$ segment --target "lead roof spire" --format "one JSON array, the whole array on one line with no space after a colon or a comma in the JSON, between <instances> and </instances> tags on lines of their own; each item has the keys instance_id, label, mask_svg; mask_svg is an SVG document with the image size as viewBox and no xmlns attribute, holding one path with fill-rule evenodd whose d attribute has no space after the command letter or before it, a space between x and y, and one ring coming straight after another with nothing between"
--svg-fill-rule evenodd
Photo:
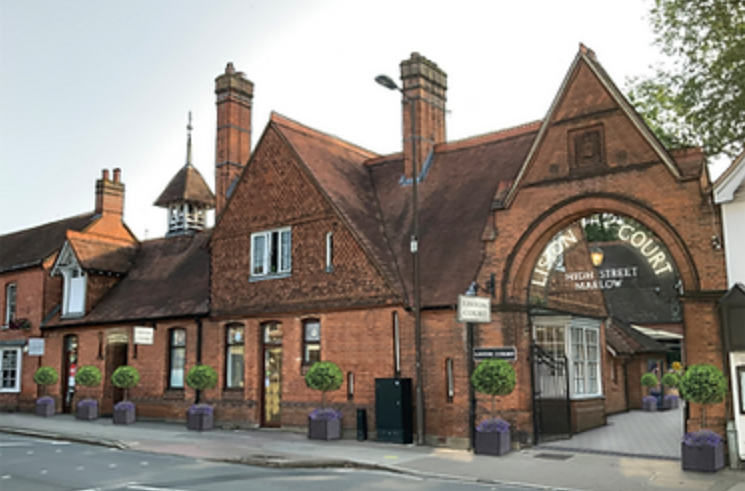
<instances>
[{"instance_id":1,"label":"lead roof spire","mask_svg":"<svg viewBox=\"0 0 745 491\"><path fill-rule=\"evenodd\" d=\"M191 132L193 128L192 125L192 114L190 110L189 112L187 130L187 148L186 165L192 165L192 160L191 139Z\"/></svg>"}]
</instances>

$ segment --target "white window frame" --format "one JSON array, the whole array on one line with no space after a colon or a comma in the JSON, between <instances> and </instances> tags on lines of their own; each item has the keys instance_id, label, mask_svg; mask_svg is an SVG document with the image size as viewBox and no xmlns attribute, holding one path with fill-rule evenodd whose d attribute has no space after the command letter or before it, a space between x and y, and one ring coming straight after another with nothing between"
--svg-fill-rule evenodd
<instances>
[{"instance_id":1,"label":"white window frame","mask_svg":"<svg viewBox=\"0 0 745 491\"><path fill-rule=\"evenodd\" d=\"M291 227L285 227L263 231L251 234L250 279L256 279L272 278L290 276L292 269L292 232ZM272 262L272 250L276 250L278 254L276 261L277 271L271 272ZM257 242L260 238L263 239L263 250L258 250ZM273 241L275 237L278 243L273 247ZM261 266L260 270L257 270L257 266ZM286 243L283 241L287 239Z\"/></svg>"},{"instance_id":2,"label":"white window frame","mask_svg":"<svg viewBox=\"0 0 745 491\"><path fill-rule=\"evenodd\" d=\"M243 389L245 385L245 326L242 324L230 324L226 326L226 341L225 356L226 372L225 388L230 389ZM241 361L241 370L238 374L234 373L232 364L233 358L238 355ZM235 375L238 375L238 378L234 384L233 381ZM235 333L231 340L231 332ZM239 346L240 350L237 349Z\"/></svg>"},{"instance_id":3,"label":"white window frame","mask_svg":"<svg viewBox=\"0 0 745 491\"><path fill-rule=\"evenodd\" d=\"M21 393L22 368L22 347L0 347L0 393ZM6 352L16 352L15 385L12 387L3 387L4 379L4 373L5 369L2 365L4 361Z\"/></svg>"},{"instance_id":4,"label":"white window frame","mask_svg":"<svg viewBox=\"0 0 745 491\"><path fill-rule=\"evenodd\" d=\"M12 320L14 320L16 316L17 306L17 283L12 282L7 284L6 283L5 294L5 308L4 325L8 326Z\"/></svg>"},{"instance_id":5,"label":"white window frame","mask_svg":"<svg viewBox=\"0 0 745 491\"><path fill-rule=\"evenodd\" d=\"M602 374L602 362L600 344L600 334L601 322L592 319L563 316L558 317L539 317L533 319L533 339L536 339L536 327L542 327L563 328L564 354L567 359L570 394L571 399L576 400L603 397ZM595 336L595 360L591 359L591 354L588 350L588 332L593 332ZM588 392L592 377L590 366L595 363L594 372L597 391ZM574 343L574 337L577 333L581 333L581 343ZM577 377L578 372L582 372L581 379ZM580 353L575 354L578 348L582 349Z\"/></svg>"},{"instance_id":6,"label":"white window frame","mask_svg":"<svg viewBox=\"0 0 745 491\"><path fill-rule=\"evenodd\" d=\"M62 318L70 318L81 317L85 315L85 311L87 292L87 275L81 267L68 241L66 242L61 251L54 267L52 271L52 275L62 274L63 278ZM77 284L76 296L72 296L73 282ZM73 300L78 300L77 305L72 305Z\"/></svg>"}]
</instances>

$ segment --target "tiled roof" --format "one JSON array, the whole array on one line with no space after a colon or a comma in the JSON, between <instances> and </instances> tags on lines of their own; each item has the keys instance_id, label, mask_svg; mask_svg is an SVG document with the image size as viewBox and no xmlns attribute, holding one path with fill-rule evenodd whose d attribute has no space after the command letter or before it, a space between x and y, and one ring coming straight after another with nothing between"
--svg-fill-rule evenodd
<instances>
[{"instance_id":1,"label":"tiled roof","mask_svg":"<svg viewBox=\"0 0 745 491\"><path fill-rule=\"evenodd\" d=\"M538 123L465 140L436 146L431 165L418 187L420 218L420 238L419 242L421 299L421 306L443 306L456 304L458 295L464 293L475 278L483 259L484 242L480 240L491 215L491 203L498 191L515 178L537 133ZM403 161L400 155L389 160L368 165L381 209L385 230L407 292L412 292L413 276L412 255L409 251L412 219L412 190L410 185L402 186L400 180L403 173Z\"/></svg>"},{"instance_id":2,"label":"tiled roof","mask_svg":"<svg viewBox=\"0 0 745 491\"><path fill-rule=\"evenodd\" d=\"M661 353L667 351L665 346L650 337L643 334L624 322L617 319L613 318L606 328L606 341L616 353L624 355L629 355L645 353Z\"/></svg>"},{"instance_id":3,"label":"tiled roof","mask_svg":"<svg viewBox=\"0 0 745 491\"><path fill-rule=\"evenodd\" d=\"M142 242L129 272L94 308L88 315L80 319L61 321L56 319L46 326L52 327L82 324L121 322L139 320L205 315L209 310L209 256L205 244L209 237L209 231L196 234L157 239Z\"/></svg>"},{"instance_id":4,"label":"tiled roof","mask_svg":"<svg viewBox=\"0 0 745 491\"><path fill-rule=\"evenodd\" d=\"M67 235L67 239L83 269L123 274L129 270L137 251L136 243L113 239L96 235L69 231Z\"/></svg>"},{"instance_id":5,"label":"tiled roof","mask_svg":"<svg viewBox=\"0 0 745 491\"><path fill-rule=\"evenodd\" d=\"M204 205L210 208L214 208L215 204L215 196L209 188L204 179L197 169L190 164L185 164L172 179L164 190L154 204L156 206L165 207L174 202L189 202Z\"/></svg>"},{"instance_id":6,"label":"tiled roof","mask_svg":"<svg viewBox=\"0 0 745 491\"><path fill-rule=\"evenodd\" d=\"M83 231L97 217L92 213L82 215L76 216L9 234L0 236L0 272L4 272L39 265L48 257L59 250L65 242L67 230Z\"/></svg>"}]
</instances>

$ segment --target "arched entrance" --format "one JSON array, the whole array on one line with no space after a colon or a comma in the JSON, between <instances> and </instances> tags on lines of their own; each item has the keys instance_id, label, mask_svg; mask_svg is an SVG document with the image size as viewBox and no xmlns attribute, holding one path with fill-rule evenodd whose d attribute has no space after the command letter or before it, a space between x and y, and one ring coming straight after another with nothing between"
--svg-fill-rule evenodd
<instances>
[{"instance_id":1,"label":"arched entrance","mask_svg":"<svg viewBox=\"0 0 745 491\"><path fill-rule=\"evenodd\" d=\"M576 217L551 232L533 261L527 277L527 307L529 319L534 432L536 442L543 442L563 438L606 424L609 415L641 410L645 396L647 404L654 397L654 409L661 411L673 410L675 390L661 384L662 375L672 370L673 362L681 360L684 328L679 297L683 290L683 282L673 255L663 241L647 226L626 215L601 211ZM648 391L640 386L641 374L653 372L660 383ZM679 434L671 436L671 441L678 441L684 415L678 410L680 424L671 426Z\"/></svg>"}]
</instances>

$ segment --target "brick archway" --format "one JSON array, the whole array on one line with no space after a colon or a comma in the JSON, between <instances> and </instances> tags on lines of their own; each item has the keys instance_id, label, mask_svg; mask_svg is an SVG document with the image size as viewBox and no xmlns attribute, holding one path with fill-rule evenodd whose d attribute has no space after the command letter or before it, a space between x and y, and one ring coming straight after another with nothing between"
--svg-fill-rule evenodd
<instances>
[{"instance_id":1,"label":"brick archway","mask_svg":"<svg viewBox=\"0 0 745 491\"><path fill-rule=\"evenodd\" d=\"M685 291L696 291L700 289L699 276L692 257L682 238L664 216L644 205L625 196L606 193L599 193L568 199L558 203L539 216L526 230L519 239L505 262L504 274L501 281L501 304L527 305L530 277L537 260L550 239L561 230L577 220L592 214L605 212L629 217L650 229L667 248L676 266Z\"/></svg>"}]
</instances>

